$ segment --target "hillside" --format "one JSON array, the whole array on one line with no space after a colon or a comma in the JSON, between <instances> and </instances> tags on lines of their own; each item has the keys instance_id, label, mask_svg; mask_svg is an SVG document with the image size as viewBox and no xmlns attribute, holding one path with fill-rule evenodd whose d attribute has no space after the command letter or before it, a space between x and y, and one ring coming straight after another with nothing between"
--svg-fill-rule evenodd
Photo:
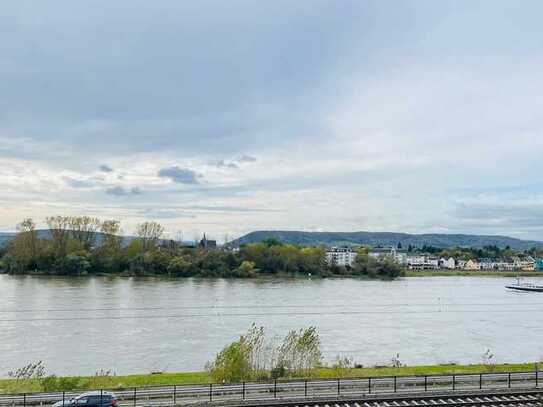
<instances>
[{"instance_id":1,"label":"hillside","mask_svg":"<svg viewBox=\"0 0 543 407\"><path fill-rule=\"evenodd\" d=\"M505 236L479 235L453 234L415 234L384 232L312 232L290 231L254 231L231 242L231 246L238 246L242 244L259 242L268 238L274 238L283 242L304 246L317 246L321 245L332 246L352 245L385 246L396 246L399 242L404 247L411 245L415 247L430 246L445 248L458 246L463 247L481 248L485 246L494 245L504 249L507 245L516 250L526 250L534 247L543 248L543 242L522 240Z\"/></svg>"},{"instance_id":2,"label":"hillside","mask_svg":"<svg viewBox=\"0 0 543 407\"><path fill-rule=\"evenodd\" d=\"M9 240L13 238L14 234L15 233L0 232L0 247L1 247L5 245L9 242Z\"/></svg>"}]
</instances>

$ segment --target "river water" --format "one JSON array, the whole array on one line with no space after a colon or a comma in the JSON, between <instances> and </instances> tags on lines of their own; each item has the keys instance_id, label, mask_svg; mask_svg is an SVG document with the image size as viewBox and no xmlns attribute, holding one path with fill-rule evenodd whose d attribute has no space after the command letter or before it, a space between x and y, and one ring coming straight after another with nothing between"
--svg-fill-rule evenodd
<instances>
[{"instance_id":1,"label":"river water","mask_svg":"<svg viewBox=\"0 0 543 407\"><path fill-rule=\"evenodd\" d=\"M118 374L199 370L227 343L234 340L254 322L265 327L270 336L283 336L290 329L313 325L319 328L325 362L333 362L338 355L347 356L364 365L385 364L398 353L400 361L409 365L443 363L479 363L487 348L494 354L497 362L543 361L543 293L520 293L507 291L504 286L511 278L439 277L406 278L393 281L367 281L351 279L292 279L270 280L174 279L91 277L81 278L40 277L0 275L0 376L5 376L7 371L32 361L43 360L51 374L92 374L100 369L111 369Z\"/></svg>"}]
</instances>

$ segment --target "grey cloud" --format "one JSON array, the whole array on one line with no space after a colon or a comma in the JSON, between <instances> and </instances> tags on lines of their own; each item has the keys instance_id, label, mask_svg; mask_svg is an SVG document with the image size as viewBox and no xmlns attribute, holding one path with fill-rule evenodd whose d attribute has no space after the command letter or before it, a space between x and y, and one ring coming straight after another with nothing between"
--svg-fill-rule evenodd
<instances>
[{"instance_id":1,"label":"grey cloud","mask_svg":"<svg viewBox=\"0 0 543 407\"><path fill-rule=\"evenodd\" d=\"M142 174L132 168L131 158L167 163L175 156L178 163L203 161L232 172L240 168L236 176L206 180L196 188L184 188L183 202L187 205L208 202L237 205L289 206L285 217L256 216L247 224L230 225L245 229L269 222L280 228L295 223L336 228L346 227L314 204L308 211L286 199L311 188L317 197L338 197L337 214L345 213L352 202L382 226L387 224L404 201L406 211L401 215L419 228L450 215L452 196L445 188L472 185L475 190L505 182L530 182L543 172L543 161L539 158L543 85L539 54L542 4L532 0L529 7L516 7L504 2L443 2L398 0L394 2L347 0L340 5L326 0L256 2L247 0L183 2L172 0L145 2L95 0L91 6L68 0L40 2L5 0L0 8L0 82L3 88L0 103L0 166L14 167L4 160L30 159L38 172L41 164L45 176L34 184L14 181L17 191L3 189L20 216L33 194L40 195L43 207L70 203L84 207L114 200L104 194L123 197L115 202L119 208L145 201L146 207L163 207L163 199L179 203L180 184L200 184L199 176L189 169L174 167L161 169L162 175L176 183L152 195L143 181L130 181L157 174ZM490 225L500 223L513 232L516 225L539 224L531 209L472 207L459 210L450 220L467 228L479 221ZM415 172L410 168L356 170L340 163L325 173L309 170L327 160L360 154L360 161L380 155L414 162L419 157L434 157L435 167ZM249 175L251 163L267 160L283 154L301 166L295 173L260 167ZM60 199L56 190L48 191L47 179L56 179L59 167L83 174L63 181L75 190ZM105 162L114 164L117 182L93 181L103 194L96 194L86 174L99 172L109 180ZM393 202L384 195L397 189L384 187L390 178L410 190ZM437 204L423 212L420 197L427 194ZM369 191L372 183L383 187L372 187L371 202L358 199L357 192ZM135 200L141 189L120 186L128 182L146 187L145 196ZM194 209L199 222L205 222L204 210Z\"/></svg>"},{"instance_id":2,"label":"grey cloud","mask_svg":"<svg viewBox=\"0 0 543 407\"><path fill-rule=\"evenodd\" d=\"M172 167L164 168L158 172L158 176L163 178L167 178L171 180L176 183L185 184L199 184L199 179L198 181L199 175L195 171L185 168L181 168L177 166Z\"/></svg>"},{"instance_id":3,"label":"grey cloud","mask_svg":"<svg viewBox=\"0 0 543 407\"><path fill-rule=\"evenodd\" d=\"M113 168L106 164L103 164L99 166L99 170L103 172L113 172Z\"/></svg>"},{"instance_id":4,"label":"grey cloud","mask_svg":"<svg viewBox=\"0 0 543 407\"><path fill-rule=\"evenodd\" d=\"M239 169L241 164L242 165L246 163L252 163L258 161L255 157L247 155L242 155L234 159L230 160L228 160L222 159L213 164L219 168L234 169Z\"/></svg>"},{"instance_id":5,"label":"grey cloud","mask_svg":"<svg viewBox=\"0 0 543 407\"><path fill-rule=\"evenodd\" d=\"M241 155L237 160L238 162L243 163L256 162L257 160L257 158L252 156L246 155Z\"/></svg>"},{"instance_id":6,"label":"grey cloud","mask_svg":"<svg viewBox=\"0 0 543 407\"><path fill-rule=\"evenodd\" d=\"M237 169L239 169L239 167L236 163L232 162L228 162L224 159L217 162L216 165L218 168Z\"/></svg>"},{"instance_id":7,"label":"grey cloud","mask_svg":"<svg viewBox=\"0 0 543 407\"><path fill-rule=\"evenodd\" d=\"M106 189L106 194L110 195L119 196L136 195L140 195L143 193L142 189L141 189L137 187L127 188L120 186L117 186Z\"/></svg>"},{"instance_id":8,"label":"grey cloud","mask_svg":"<svg viewBox=\"0 0 543 407\"><path fill-rule=\"evenodd\" d=\"M96 185L94 181L82 179L76 179L71 177L65 176L64 178L63 176L63 181L68 185L74 188L90 188Z\"/></svg>"},{"instance_id":9,"label":"grey cloud","mask_svg":"<svg viewBox=\"0 0 543 407\"><path fill-rule=\"evenodd\" d=\"M315 84L328 75L338 56L337 45L364 26L358 18L345 18L347 14L365 17L366 11L354 0L344 5L348 12L321 0L300 2L296 5L281 1L258 5L242 0L237 0L226 6L219 3L166 1L133 8L128 0L122 0L115 6L106 1L99 0L100 7L85 8L85 14L72 1L61 0L52 7L35 6L27 10L16 3L5 5L0 12L0 23L6 34L0 40L9 62L0 67L0 81L6 84L2 94L9 103L2 105L3 121L10 130L23 130L33 139L76 145L79 153L101 150L105 144L110 152L168 151L173 149L187 154L211 150L238 154L241 146L262 146L287 140L291 133L304 131L309 113L321 109L323 102L315 98L303 101L306 92L315 90ZM71 58L60 58L45 50L54 49ZM356 35L356 47L360 47L365 35ZM288 21L287 25L279 30L278 21ZM144 36L140 36L142 24L148 28ZM117 35L121 23L124 35ZM167 44L176 42L175 51ZM333 36L322 27L328 27ZM38 41L43 47L34 47ZM78 36L69 35L77 30ZM303 106L304 113L297 112Z\"/></svg>"}]
</instances>

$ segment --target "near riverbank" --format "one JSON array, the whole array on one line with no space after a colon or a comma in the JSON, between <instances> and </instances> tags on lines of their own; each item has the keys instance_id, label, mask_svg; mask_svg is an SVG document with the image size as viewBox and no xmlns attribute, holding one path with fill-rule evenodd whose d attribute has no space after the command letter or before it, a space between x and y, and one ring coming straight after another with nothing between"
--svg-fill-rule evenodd
<instances>
[{"instance_id":1,"label":"near riverbank","mask_svg":"<svg viewBox=\"0 0 543 407\"><path fill-rule=\"evenodd\" d=\"M317 370L317 378L323 379L338 378L354 378L426 375L464 374L469 374L511 372L527 372L536 370L537 363L522 363L524 364L468 365L446 365L391 367L376 367L343 369L323 368ZM208 372L185 372L181 373L167 373L120 376L82 376L59 378L59 382L68 382L72 384L72 388L67 390L77 389L82 391L94 389L115 389L137 387L212 383L211 377ZM24 380L0 379L0 394L13 394L39 392L43 391L42 380L36 379Z\"/></svg>"}]
</instances>

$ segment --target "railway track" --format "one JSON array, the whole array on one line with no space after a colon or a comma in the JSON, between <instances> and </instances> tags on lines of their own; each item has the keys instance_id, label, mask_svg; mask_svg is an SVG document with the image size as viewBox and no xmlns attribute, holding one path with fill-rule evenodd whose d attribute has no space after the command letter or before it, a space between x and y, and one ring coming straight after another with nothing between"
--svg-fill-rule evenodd
<instances>
[{"instance_id":1,"label":"railway track","mask_svg":"<svg viewBox=\"0 0 543 407\"><path fill-rule=\"evenodd\" d=\"M437 394L460 394L464 392L501 391L538 391L540 380L540 372L526 372L422 376L311 380L278 381L261 383L180 385L148 387L144 388L102 389L115 392L120 407L137 407L183 405L207 403L239 403L281 400L313 400L334 397L362 397L366 399L382 395L411 394L433 396ZM67 401L84 391L77 392L64 392L0 395L0 407L40 407L49 406L58 401ZM392 404L384 407L405 407ZM369 407L364 404L359 407ZM426 405L421 402L420 406Z\"/></svg>"},{"instance_id":2,"label":"railway track","mask_svg":"<svg viewBox=\"0 0 543 407\"><path fill-rule=\"evenodd\" d=\"M529 390L527 391L489 391L465 392L461 394L447 393L438 394L410 395L401 394L372 396L367 395L356 398L338 398L328 399L324 398L311 400L292 400L268 401L238 404L229 404L228 407L525 407L543 407L543 390Z\"/></svg>"}]
</instances>

